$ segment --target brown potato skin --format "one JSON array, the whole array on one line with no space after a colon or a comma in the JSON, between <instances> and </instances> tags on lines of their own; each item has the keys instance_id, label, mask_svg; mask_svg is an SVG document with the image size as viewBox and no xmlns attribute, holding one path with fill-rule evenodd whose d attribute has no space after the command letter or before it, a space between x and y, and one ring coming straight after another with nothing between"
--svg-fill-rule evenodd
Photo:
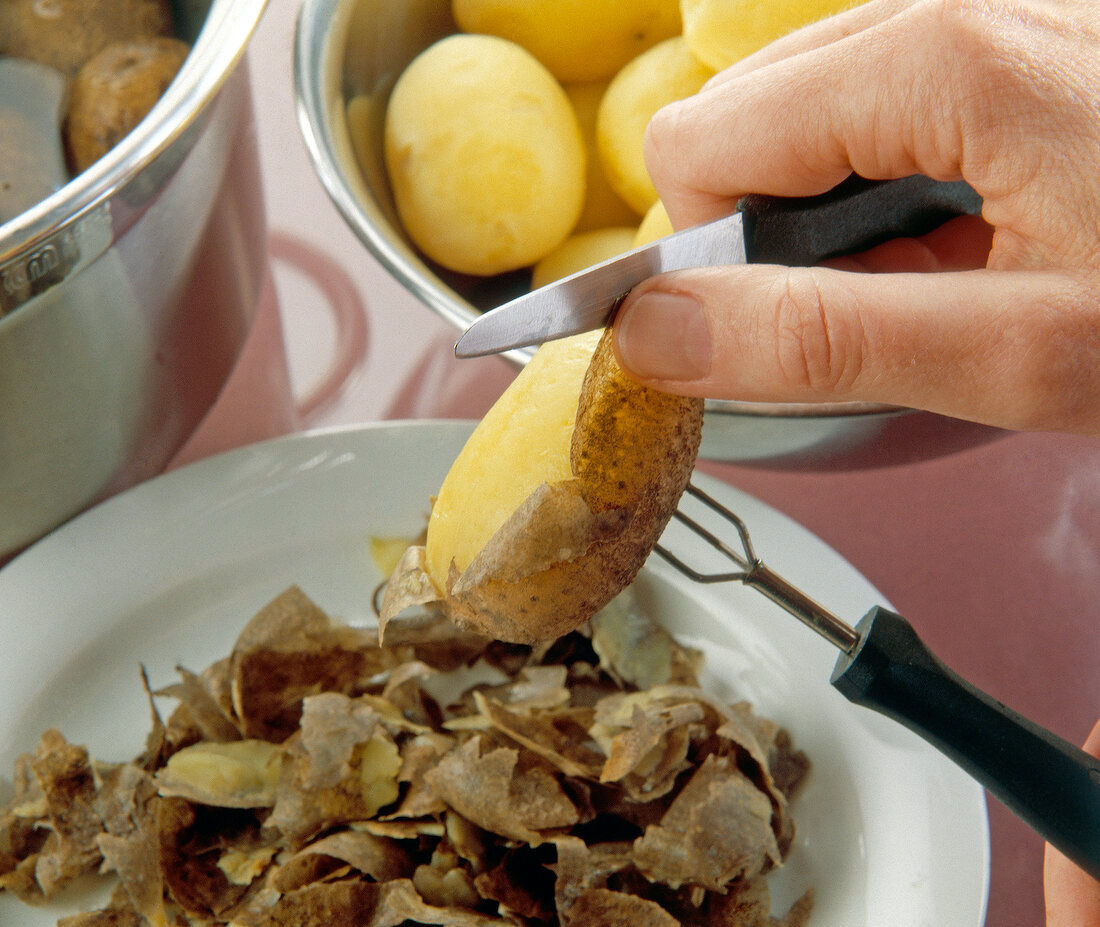
<instances>
[{"instance_id":1,"label":"brown potato skin","mask_svg":"<svg viewBox=\"0 0 1100 927\"><path fill-rule=\"evenodd\" d=\"M172 35L173 25L170 0L25 0L0 0L0 54L30 59L54 67L70 78L94 55L110 43L145 36Z\"/></svg>"},{"instance_id":2,"label":"brown potato skin","mask_svg":"<svg viewBox=\"0 0 1100 927\"><path fill-rule=\"evenodd\" d=\"M70 168L75 174L83 171L109 151L148 114L172 81L190 50L188 44L173 38L156 36L112 43L93 56L79 71L73 81L64 128L66 151Z\"/></svg>"},{"instance_id":3,"label":"brown potato skin","mask_svg":"<svg viewBox=\"0 0 1100 927\"><path fill-rule=\"evenodd\" d=\"M549 495L579 495L584 505L571 536L582 539L575 551L565 544L562 559L551 558L539 539L560 537L563 506L547 505L526 511L521 508L482 552L491 554L482 565L480 556L459 576L452 576L444 605L452 620L465 627L508 641L524 643L555 639L578 627L633 581L663 531L691 477L699 447L703 416L703 400L662 393L643 386L628 376L616 362L608 331L598 346L582 387L571 449L572 480L555 485ZM524 537L539 553L528 556L521 547Z\"/></svg>"}]
</instances>

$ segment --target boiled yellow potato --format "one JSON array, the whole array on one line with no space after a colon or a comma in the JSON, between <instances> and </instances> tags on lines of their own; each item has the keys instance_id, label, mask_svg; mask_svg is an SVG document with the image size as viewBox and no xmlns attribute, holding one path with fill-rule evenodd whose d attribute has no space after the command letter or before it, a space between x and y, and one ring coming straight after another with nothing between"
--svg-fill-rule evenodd
<instances>
[{"instance_id":1,"label":"boiled yellow potato","mask_svg":"<svg viewBox=\"0 0 1100 927\"><path fill-rule=\"evenodd\" d=\"M591 81L609 78L634 57L663 39L679 34L681 30L679 0L453 0L454 18L465 32L492 34L515 41L525 47L541 61L563 82Z\"/></svg>"},{"instance_id":2,"label":"boiled yellow potato","mask_svg":"<svg viewBox=\"0 0 1100 927\"><path fill-rule=\"evenodd\" d=\"M754 52L778 38L803 26L859 4L859 0L772 0L766 3L759 0L682 0L683 35L688 45L698 58L716 71L724 68Z\"/></svg>"},{"instance_id":3,"label":"boiled yellow potato","mask_svg":"<svg viewBox=\"0 0 1100 927\"><path fill-rule=\"evenodd\" d=\"M452 35L436 43L419 55L403 72L395 86L387 108L384 133L384 155L400 218L407 233L426 255L446 267L467 274L490 275L532 265L559 245L573 229L584 202L586 161L584 145L574 111L560 84L532 55L513 42L487 35Z\"/></svg>"},{"instance_id":4,"label":"boiled yellow potato","mask_svg":"<svg viewBox=\"0 0 1100 927\"><path fill-rule=\"evenodd\" d=\"M663 203L659 199L649 209L636 230L634 242L634 247L641 247L672 233L674 229L671 220Z\"/></svg>"},{"instance_id":5,"label":"boiled yellow potato","mask_svg":"<svg viewBox=\"0 0 1100 927\"><path fill-rule=\"evenodd\" d=\"M633 248L637 230L635 226L627 226L592 230L572 235L560 246L536 264L533 270L531 285L536 288L617 256Z\"/></svg>"},{"instance_id":6,"label":"boiled yellow potato","mask_svg":"<svg viewBox=\"0 0 1100 927\"><path fill-rule=\"evenodd\" d=\"M640 216L659 198L645 166L643 146L646 127L657 110L669 103L695 94L715 72L695 58L682 36L678 36L662 42L635 58L612 79L599 107L597 123L597 143L602 164L612 187Z\"/></svg>"},{"instance_id":7,"label":"boiled yellow potato","mask_svg":"<svg viewBox=\"0 0 1100 927\"><path fill-rule=\"evenodd\" d=\"M565 85L565 90L574 108L585 144L587 157L586 197L583 209L574 231L579 232L617 226L636 225L639 216L612 188L604 171L598 152L596 133L599 106L608 85L607 80Z\"/></svg>"}]
</instances>

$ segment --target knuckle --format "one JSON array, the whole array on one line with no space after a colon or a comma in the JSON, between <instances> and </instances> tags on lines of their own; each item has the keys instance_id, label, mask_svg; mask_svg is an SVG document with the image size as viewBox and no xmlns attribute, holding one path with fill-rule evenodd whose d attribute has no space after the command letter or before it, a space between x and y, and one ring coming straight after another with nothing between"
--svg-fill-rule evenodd
<instances>
[{"instance_id":1,"label":"knuckle","mask_svg":"<svg viewBox=\"0 0 1100 927\"><path fill-rule=\"evenodd\" d=\"M685 128L680 106L673 103L660 108L647 123L643 138L643 152L647 169L655 183L675 175L678 153L691 149L684 144L685 136L689 135L689 130Z\"/></svg>"},{"instance_id":2,"label":"knuckle","mask_svg":"<svg viewBox=\"0 0 1100 927\"><path fill-rule=\"evenodd\" d=\"M862 373L865 353L864 334L858 311L837 311L826 305L817 270L812 268L793 268L779 279L775 296L776 315L774 321L776 362L782 375L791 387L819 394L848 393L855 387Z\"/></svg>"},{"instance_id":3,"label":"knuckle","mask_svg":"<svg viewBox=\"0 0 1100 927\"><path fill-rule=\"evenodd\" d=\"M1002 20L1014 5L1013 0L938 0L931 7L932 15L940 29L941 35L961 35L966 42L987 45L991 39L989 25L991 21Z\"/></svg>"}]
</instances>

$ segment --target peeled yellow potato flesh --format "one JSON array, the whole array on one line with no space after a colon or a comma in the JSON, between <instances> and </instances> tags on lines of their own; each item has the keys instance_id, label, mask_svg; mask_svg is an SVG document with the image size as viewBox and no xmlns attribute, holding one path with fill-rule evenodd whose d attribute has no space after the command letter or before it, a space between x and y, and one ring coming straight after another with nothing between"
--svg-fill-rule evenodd
<instances>
[{"instance_id":1,"label":"peeled yellow potato flesh","mask_svg":"<svg viewBox=\"0 0 1100 927\"><path fill-rule=\"evenodd\" d=\"M586 190L584 206L573 233L618 226L637 225L639 214L620 197L611 186L604 171L598 151L596 129L599 106L608 85L607 81L567 84L564 88L573 106L585 145L587 158Z\"/></svg>"},{"instance_id":2,"label":"peeled yellow potato flesh","mask_svg":"<svg viewBox=\"0 0 1100 927\"><path fill-rule=\"evenodd\" d=\"M806 25L860 4L857 0L799 0L795 2L761 2L757 0L682 0L683 35L688 45L698 58L716 71L720 70L749 55L782 36Z\"/></svg>"},{"instance_id":3,"label":"peeled yellow potato flesh","mask_svg":"<svg viewBox=\"0 0 1100 927\"><path fill-rule=\"evenodd\" d=\"M600 104L597 122L597 144L602 164L611 187L640 215L644 215L659 196L646 169L643 146L646 127L654 114L664 105L696 93L715 72L695 58L682 37L678 36L660 43L634 59L613 78Z\"/></svg>"},{"instance_id":4,"label":"peeled yellow potato flesh","mask_svg":"<svg viewBox=\"0 0 1100 927\"><path fill-rule=\"evenodd\" d=\"M665 394L643 387L618 367L609 330L602 334L590 361L591 337L544 345L476 428L446 477L429 519L426 546L409 548L388 583L381 613L380 628L409 605L435 602L458 625L503 640L528 643L557 638L585 622L632 581L656 543L689 481L701 438L703 400Z\"/></svg>"},{"instance_id":5,"label":"peeled yellow potato flesh","mask_svg":"<svg viewBox=\"0 0 1100 927\"><path fill-rule=\"evenodd\" d=\"M466 32L496 35L516 42L530 51L562 82L573 82L606 79L637 55L662 40L681 33L680 0L452 0L456 23Z\"/></svg>"},{"instance_id":6,"label":"peeled yellow potato flesh","mask_svg":"<svg viewBox=\"0 0 1100 927\"><path fill-rule=\"evenodd\" d=\"M573 235L553 252L541 260L533 269L531 287L537 288L619 255L633 249L637 229L633 226L592 230Z\"/></svg>"},{"instance_id":7,"label":"peeled yellow potato flesh","mask_svg":"<svg viewBox=\"0 0 1100 927\"><path fill-rule=\"evenodd\" d=\"M387 106L383 151L402 227L427 256L452 270L475 275L491 275L531 265L558 246L574 228L584 201L586 160L584 146L573 109L560 84L534 57L514 43L488 35L452 35L430 46L402 72Z\"/></svg>"}]
</instances>

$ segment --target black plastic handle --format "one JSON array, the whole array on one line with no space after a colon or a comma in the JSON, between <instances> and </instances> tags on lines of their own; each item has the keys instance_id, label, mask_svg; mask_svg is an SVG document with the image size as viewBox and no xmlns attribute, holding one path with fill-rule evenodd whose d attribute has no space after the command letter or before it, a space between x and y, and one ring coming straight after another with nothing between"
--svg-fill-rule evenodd
<instances>
[{"instance_id":1,"label":"black plastic handle","mask_svg":"<svg viewBox=\"0 0 1100 927\"><path fill-rule=\"evenodd\" d=\"M855 627L862 638L852 654L839 657L830 681L849 700L880 712L910 728L963 768L1035 831L1093 877L1100 880L1100 761L1001 704L954 673L929 651L909 623L893 612L876 606Z\"/></svg>"},{"instance_id":2,"label":"black plastic handle","mask_svg":"<svg viewBox=\"0 0 1100 927\"><path fill-rule=\"evenodd\" d=\"M748 262L810 267L828 258L862 251L892 238L923 236L956 216L981 214L982 200L964 181L936 181L920 174L889 181L871 181L854 174L824 195L801 198L784 198L756 195L744 197L736 207L743 214L746 252Z\"/></svg>"}]
</instances>

